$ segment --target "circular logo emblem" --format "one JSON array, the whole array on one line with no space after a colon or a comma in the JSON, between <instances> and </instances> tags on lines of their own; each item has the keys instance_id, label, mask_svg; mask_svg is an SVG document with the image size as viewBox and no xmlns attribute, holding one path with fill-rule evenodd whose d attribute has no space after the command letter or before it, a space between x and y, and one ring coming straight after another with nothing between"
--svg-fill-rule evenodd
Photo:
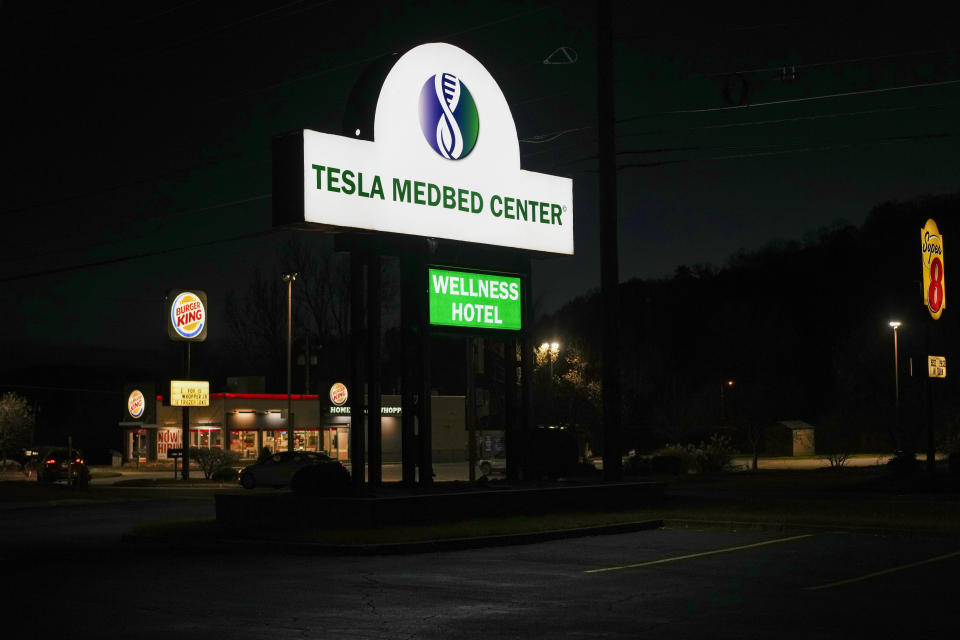
<instances>
[{"instance_id":1,"label":"circular logo emblem","mask_svg":"<svg viewBox=\"0 0 960 640\"><path fill-rule=\"evenodd\" d=\"M194 338L200 334L205 324L205 309L198 296L189 292L183 292L176 297L171 306L171 323L177 334L184 338Z\"/></svg>"},{"instance_id":2,"label":"circular logo emblem","mask_svg":"<svg viewBox=\"0 0 960 640\"><path fill-rule=\"evenodd\" d=\"M139 390L133 390L128 398L128 414L135 419L139 419L143 414L145 410L145 399L143 393Z\"/></svg>"},{"instance_id":3,"label":"circular logo emblem","mask_svg":"<svg viewBox=\"0 0 960 640\"><path fill-rule=\"evenodd\" d=\"M347 388L343 383L337 382L332 385L329 392L329 395L331 403L336 406L341 406L345 404L348 398L348 392Z\"/></svg>"},{"instance_id":4,"label":"circular logo emblem","mask_svg":"<svg viewBox=\"0 0 960 640\"><path fill-rule=\"evenodd\" d=\"M477 108L473 98L467 87L458 77L448 73L438 73L425 81L420 93L419 105L420 125L426 140L435 151L446 159L457 160L466 157L473 149L477 140L479 128L479 120Z\"/></svg>"}]
</instances>

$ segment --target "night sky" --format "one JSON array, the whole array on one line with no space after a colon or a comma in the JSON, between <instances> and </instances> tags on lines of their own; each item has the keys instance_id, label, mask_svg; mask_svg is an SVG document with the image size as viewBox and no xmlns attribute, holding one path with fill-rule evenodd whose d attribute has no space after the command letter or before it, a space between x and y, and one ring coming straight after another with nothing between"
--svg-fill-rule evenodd
<instances>
[{"instance_id":1,"label":"night sky","mask_svg":"<svg viewBox=\"0 0 960 640\"><path fill-rule=\"evenodd\" d=\"M4 140L0 248L2 370L9 372L28 364L78 364L95 357L104 364L145 367L142 358L171 351L160 325L164 292L173 287L203 287L211 298L211 344L223 339L216 322L228 291L241 292L253 267L278 277L277 254L295 232L271 229L271 135L302 128L341 133L346 100L355 81L372 61L423 42L446 41L467 50L490 70L509 101L521 139L522 168L574 178L576 256L546 259L535 264L534 298L542 314L599 285L594 8L582 2L273 2L217 3L178 0L169 2L3 2L0 7ZM861 224L871 207L884 201L958 191L957 107L960 102L960 75L955 30L947 20L911 21L898 14L885 21L797 9L671 14L623 4L615 11L621 280L670 276L679 264L722 264L739 249L756 250L778 239L795 239L840 222ZM314 251L330 251L329 238L299 233Z\"/></svg>"}]
</instances>

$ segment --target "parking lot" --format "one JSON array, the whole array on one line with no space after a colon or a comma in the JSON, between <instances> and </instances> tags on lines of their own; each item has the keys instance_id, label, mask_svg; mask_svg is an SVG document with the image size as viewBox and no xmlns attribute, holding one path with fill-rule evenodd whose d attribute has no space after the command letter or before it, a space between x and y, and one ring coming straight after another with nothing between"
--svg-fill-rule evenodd
<instances>
[{"instance_id":1,"label":"parking lot","mask_svg":"<svg viewBox=\"0 0 960 640\"><path fill-rule=\"evenodd\" d=\"M160 547L120 544L119 535L133 522L154 518L204 517L207 507L154 500L6 511L0 531L7 576L16 586L8 609L49 624L66 619L89 636L151 638L303 638L547 638L594 637L815 638L889 637L893 629L910 629L918 638L957 629L954 584L960 565L960 543L953 537L863 533L668 529L506 547L439 553L365 557L307 557L176 551Z\"/></svg>"}]
</instances>

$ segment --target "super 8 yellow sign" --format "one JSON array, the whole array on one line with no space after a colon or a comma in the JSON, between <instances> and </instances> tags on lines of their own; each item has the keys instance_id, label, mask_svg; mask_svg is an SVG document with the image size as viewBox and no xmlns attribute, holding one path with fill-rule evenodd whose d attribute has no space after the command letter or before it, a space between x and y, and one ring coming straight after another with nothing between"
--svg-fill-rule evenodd
<instances>
[{"instance_id":1,"label":"super 8 yellow sign","mask_svg":"<svg viewBox=\"0 0 960 640\"><path fill-rule=\"evenodd\" d=\"M923 287L924 303L933 319L940 319L945 305L944 267L943 256L943 239L934 220L929 218L921 230L923 277Z\"/></svg>"}]
</instances>

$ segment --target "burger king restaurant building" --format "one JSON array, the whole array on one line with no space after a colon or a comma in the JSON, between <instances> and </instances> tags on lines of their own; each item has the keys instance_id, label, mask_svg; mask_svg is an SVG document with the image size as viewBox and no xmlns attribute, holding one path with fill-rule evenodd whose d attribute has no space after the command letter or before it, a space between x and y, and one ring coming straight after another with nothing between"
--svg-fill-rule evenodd
<instances>
[{"instance_id":1,"label":"burger king restaurant building","mask_svg":"<svg viewBox=\"0 0 960 640\"><path fill-rule=\"evenodd\" d=\"M210 393L208 406L190 408L190 447L227 448L238 453L242 460L254 460L265 446L274 451L288 449L287 395L283 394L248 393ZM294 422L294 450L323 451L340 460L350 460L350 406L333 406L325 396L293 394L291 400ZM156 424L128 419L120 423L123 435L123 458L125 462L150 462L167 460L167 450L182 448L182 407L165 405L163 396L156 396ZM435 461L457 461L467 459L464 396L432 396L434 457ZM400 395L383 395L382 400L382 445L384 462L401 462Z\"/></svg>"}]
</instances>

